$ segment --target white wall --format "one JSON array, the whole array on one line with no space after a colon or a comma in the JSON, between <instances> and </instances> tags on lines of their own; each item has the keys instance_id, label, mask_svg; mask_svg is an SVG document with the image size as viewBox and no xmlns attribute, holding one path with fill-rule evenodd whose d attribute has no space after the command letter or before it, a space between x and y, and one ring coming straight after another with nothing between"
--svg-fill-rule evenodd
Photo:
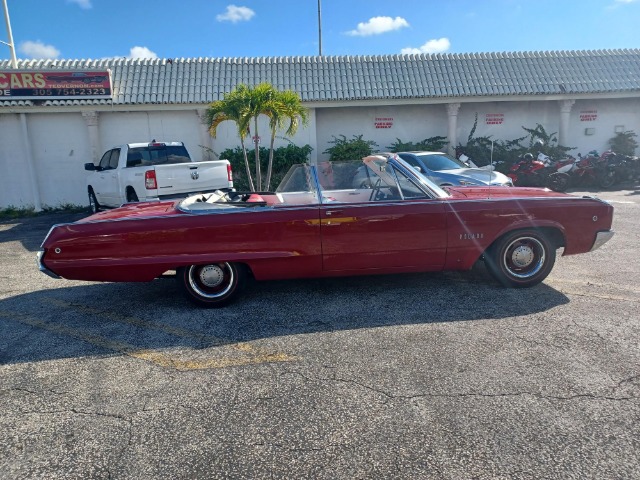
<instances>
[{"instance_id":1,"label":"white wall","mask_svg":"<svg viewBox=\"0 0 640 480\"><path fill-rule=\"evenodd\" d=\"M22 130L18 114L0 114L0 208L11 206L19 207L24 206L34 206L33 195L30 185L24 150Z\"/></svg>"},{"instance_id":2,"label":"white wall","mask_svg":"<svg viewBox=\"0 0 640 480\"><path fill-rule=\"evenodd\" d=\"M322 152L331 147L334 136L339 138L342 134L350 141L354 135L363 135L363 140L371 140L377 143L379 151L386 151L398 138L404 142L415 142L436 136L447 136L447 115L445 105L413 105L409 106L348 107L317 109L317 136L318 146L317 150L318 160L327 160L330 156ZM376 128L376 119L389 119L394 119L385 123L392 123L391 128Z\"/></svg>"},{"instance_id":3,"label":"white wall","mask_svg":"<svg viewBox=\"0 0 640 480\"><path fill-rule=\"evenodd\" d=\"M416 142L432 136L447 136L447 110L445 104L417 105L316 108L310 111L310 122L307 128L301 128L291 140L298 146L309 144L314 148L312 159L325 160L329 155L321 153L331 146L333 136L345 135L349 140L355 135L363 135L363 139L375 141L382 152L398 139L404 142ZM52 207L66 204L87 205L83 164L92 160L88 129L80 111L65 113L25 113L36 169L36 177L43 205ZM112 145L151 140L183 140L195 160L202 160L204 151L199 146L205 139L216 153L239 146L235 125L229 121L220 125L216 140L206 137L195 109L182 111L156 110L145 112L127 112L107 111L99 113L99 155ZM558 101L523 101L511 102L463 103L458 112L457 139L465 144L478 112L477 136L489 135L498 140L511 140L526 134L522 127L534 128L537 123L543 124L548 133L559 132L560 106ZM604 151L617 126L640 133L640 98L576 101L571 112L567 146L575 147L574 155L594 149ZM34 205L24 150L24 142L19 114L0 112L0 209L9 206L25 207ZM268 147L269 133L267 121L263 118L258 125L263 147ZM486 121L486 114L502 114L502 124L489 126ZM393 118L391 128L376 128L375 118ZM581 112L596 112L594 121L581 121ZM276 147L288 144L287 140L277 139ZM585 128L593 128L594 135L585 135Z\"/></svg>"}]
</instances>

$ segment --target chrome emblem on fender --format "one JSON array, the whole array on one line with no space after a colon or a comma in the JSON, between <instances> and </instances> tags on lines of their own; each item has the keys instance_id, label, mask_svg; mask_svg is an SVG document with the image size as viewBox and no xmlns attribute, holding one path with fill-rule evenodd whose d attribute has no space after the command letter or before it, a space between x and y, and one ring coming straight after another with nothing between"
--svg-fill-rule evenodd
<instances>
[{"instance_id":1,"label":"chrome emblem on fender","mask_svg":"<svg viewBox=\"0 0 640 480\"><path fill-rule=\"evenodd\" d=\"M460 234L460 240L470 240L481 239L484 237L483 233L466 233L464 234Z\"/></svg>"},{"instance_id":2,"label":"chrome emblem on fender","mask_svg":"<svg viewBox=\"0 0 640 480\"><path fill-rule=\"evenodd\" d=\"M199 177L199 173L196 171L192 171L190 175L193 180L197 180Z\"/></svg>"}]
</instances>

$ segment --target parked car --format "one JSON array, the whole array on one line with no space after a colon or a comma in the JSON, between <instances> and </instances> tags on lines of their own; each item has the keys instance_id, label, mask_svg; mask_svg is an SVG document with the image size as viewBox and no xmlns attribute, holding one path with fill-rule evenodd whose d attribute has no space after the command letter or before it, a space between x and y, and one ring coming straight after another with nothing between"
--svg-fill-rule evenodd
<instances>
[{"instance_id":1,"label":"parked car","mask_svg":"<svg viewBox=\"0 0 640 480\"><path fill-rule=\"evenodd\" d=\"M397 155L414 168L439 186L474 186L482 185L501 186L512 186L512 180L504 174L484 168L473 168L462 161L442 152L415 151L417 152L399 152Z\"/></svg>"},{"instance_id":2,"label":"parked car","mask_svg":"<svg viewBox=\"0 0 640 480\"><path fill-rule=\"evenodd\" d=\"M563 247L563 256L593 251L612 237L613 206L600 200L533 188L449 187L445 191L420 174L398 156L368 156L360 162L326 162L320 166L296 165L287 173L276 192L216 192L191 196L181 201L139 203L95 214L78 222L53 226L38 252L40 270L52 276L75 280L125 282L149 281L175 270L178 284L189 300L203 306L222 306L235 297L249 275L261 280L452 270L468 270L481 258L495 278L508 287L531 287L545 279L554 265L557 249ZM353 178L362 164L371 179L370 187L352 188Z\"/></svg>"},{"instance_id":3,"label":"parked car","mask_svg":"<svg viewBox=\"0 0 640 480\"><path fill-rule=\"evenodd\" d=\"M185 197L195 192L211 192L217 189L233 187L231 166L228 160L194 162L182 142L154 142L148 143L132 143L111 148L103 155L98 165L86 162L85 169L91 173L87 177L87 189L90 207L94 213L104 207L113 208L129 202L148 201Z\"/></svg>"}]
</instances>

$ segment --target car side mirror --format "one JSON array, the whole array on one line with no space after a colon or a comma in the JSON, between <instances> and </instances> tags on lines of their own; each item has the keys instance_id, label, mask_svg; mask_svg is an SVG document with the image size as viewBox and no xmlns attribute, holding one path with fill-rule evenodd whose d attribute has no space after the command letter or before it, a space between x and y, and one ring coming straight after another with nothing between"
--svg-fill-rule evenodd
<instances>
[{"instance_id":1,"label":"car side mirror","mask_svg":"<svg viewBox=\"0 0 640 480\"><path fill-rule=\"evenodd\" d=\"M85 163L84 165L84 169L88 171L93 171L97 170L95 164L91 162L92 163Z\"/></svg>"}]
</instances>

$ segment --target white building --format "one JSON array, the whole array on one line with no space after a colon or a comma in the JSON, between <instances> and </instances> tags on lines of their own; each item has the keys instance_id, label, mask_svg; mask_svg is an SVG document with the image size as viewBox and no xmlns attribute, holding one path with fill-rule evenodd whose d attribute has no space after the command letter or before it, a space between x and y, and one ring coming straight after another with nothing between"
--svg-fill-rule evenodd
<instances>
[{"instance_id":1,"label":"white building","mask_svg":"<svg viewBox=\"0 0 640 480\"><path fill-rule=\"evenodd\" d=\"M111 71L112 98L86 99L15 100L0 94L0 208L87 203L83 163L98 160L103 151L116 144L154 140L182 140L197 161L207 155L203 145L217 152L240 145L234 125L222 125L215 140L210 137L202 117L207 106L242 83L252 85L267 81L280 90L296 90L310 111L310 123L291 140L299 146L310 144L314 149L311 161L326 159L324 152L335 135L362 135L365 140L373 140L384 150L398 139L414 143L433 136L447 136L451 145L464 144L478 114L477 136L491 135L494 139L509 140L525 135L523 128L542 124L548 132L557 132L562 145L576 147L575 154L593 149L604 150L616 131L640 130L640 49L569 52L316 57L159 59L61 60L19 61L19 72L64 71ZM3 87L2 74L13 71L8 60L0 62L0 91Z\"/></svg>"}]
</instances>

